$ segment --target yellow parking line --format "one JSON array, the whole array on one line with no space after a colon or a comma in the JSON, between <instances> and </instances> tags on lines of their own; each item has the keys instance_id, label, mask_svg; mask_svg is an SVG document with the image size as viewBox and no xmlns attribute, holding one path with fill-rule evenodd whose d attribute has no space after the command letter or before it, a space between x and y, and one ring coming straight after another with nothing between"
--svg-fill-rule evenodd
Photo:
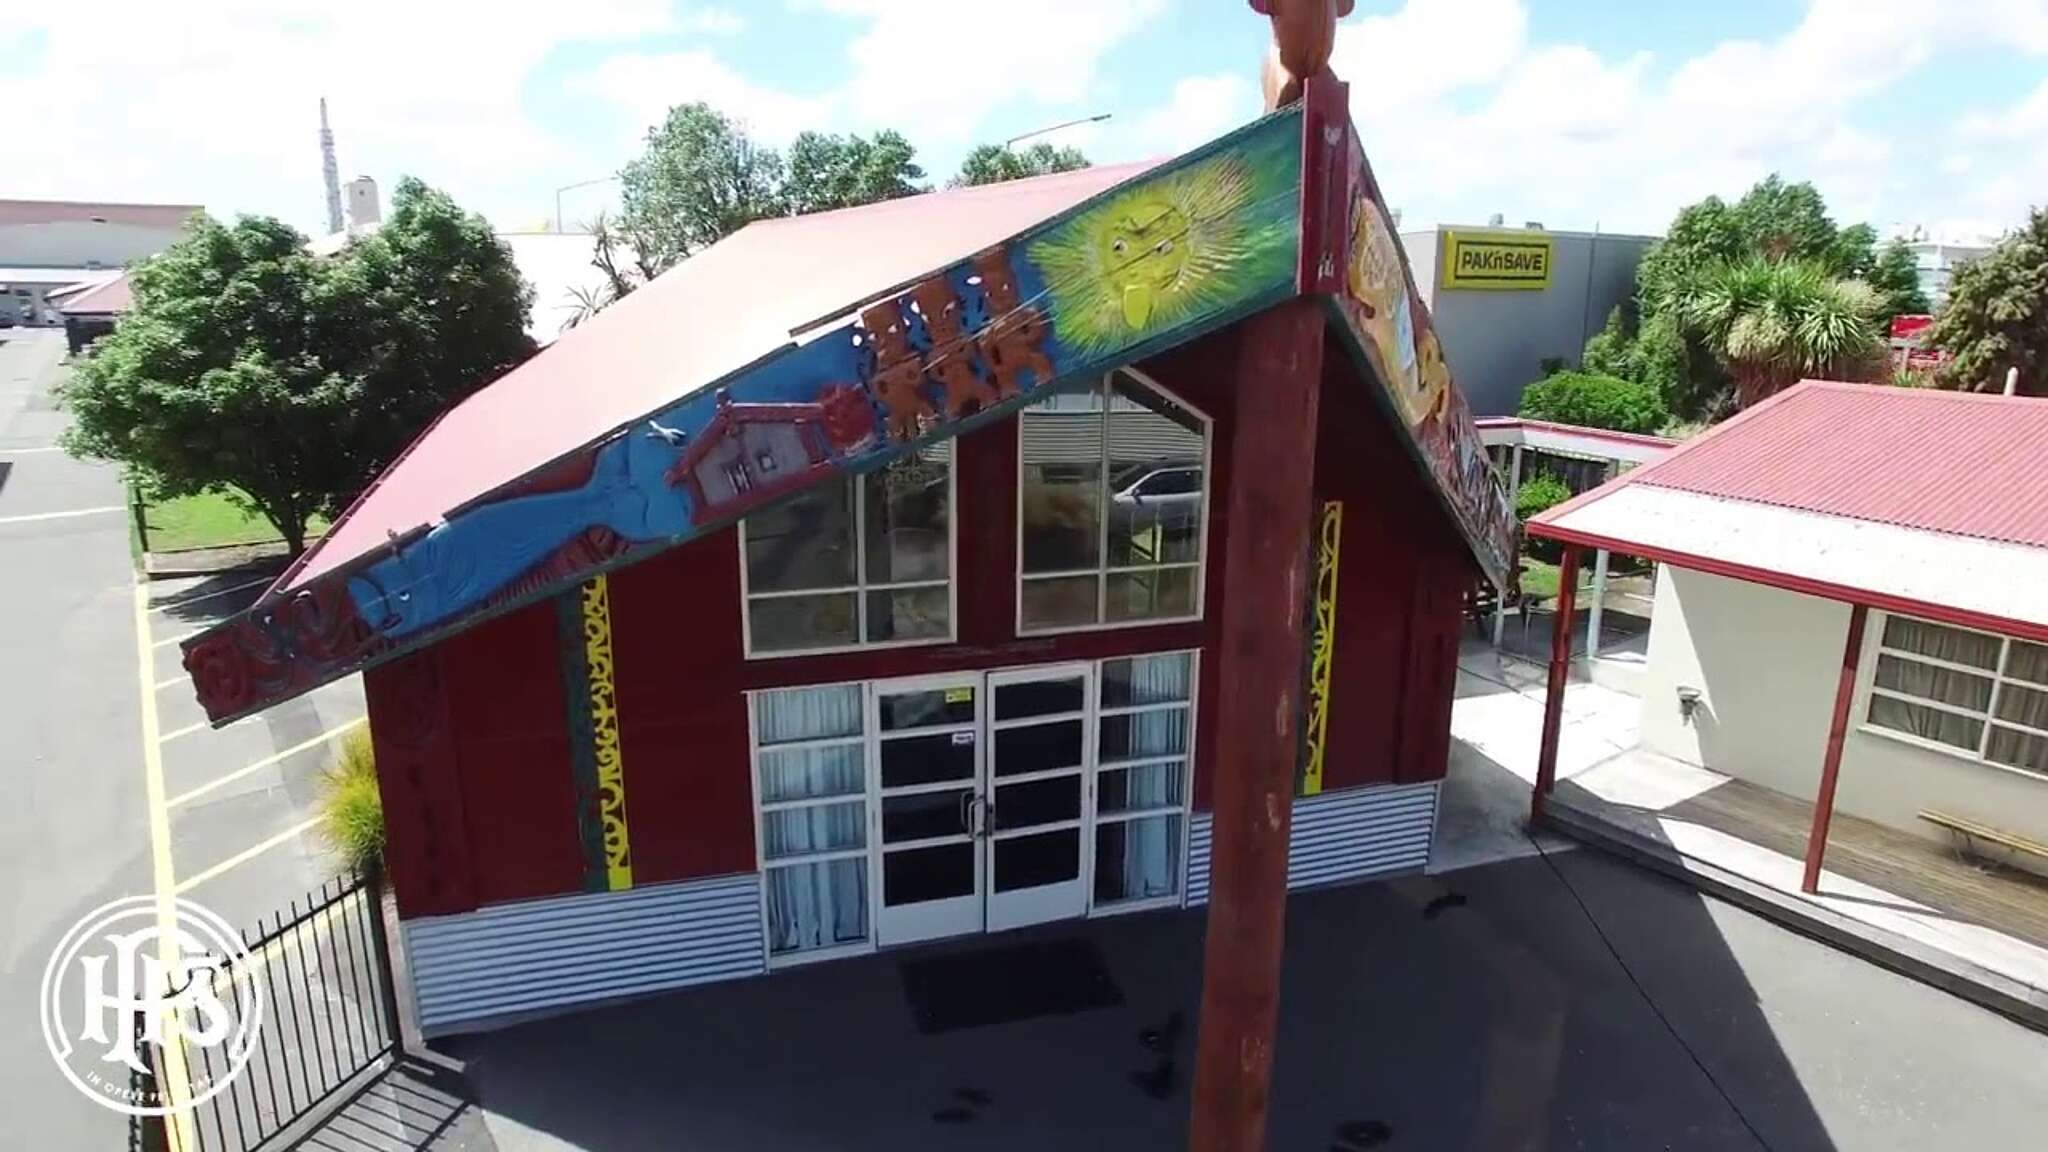
<instances>
[{"instance_id":1,"label":"yellow parking line","mask_svg":"<svg viewBox=\"0 0 2048 1152\"><path fill-rule=\"evenodd\" d=\"M200 634L199 629L154 642L151 648L160 648L181 643Z\"/></svg>"},{"instance_id":2,"label":"yellow parking line","mask_svg":"<svg viewBox=\"0 0 2048 1152\"><path fill-rule=\"evenodd\" d=\"M167 807L175 808L250 774L278 763L294 755L322 745L332 738L342 735L365 722L365 718L359 717L328 730L306 741L245 766L171 798L167 801Z\"/></svg>"},{"instance_id":3,"label":"yellow parking line","mask_svg":"<svg viewBox=\"0 0 2048 1152\"><path fill-rule=\"evenodd\" d=\"M151 686L153 661L148 614L148 589L138 581L133 591L138 654L138 676L147 815L150 835L153 888L157 911L159 960L165 973L176 970L179 937L174 900L177 890L172 854L155 696ZM160 1049L163 1059L160 1081L172 1110L165 1128L172 1152L194 1146L190 1112L183 1107L191 1095L184 1048L174 1013Z\"/></svg>"},{"instance_id":4,"label":"yellow parking line","mask_svg":"<svg viewBox=\"0 0 2048 1152\"><path fill-rule=\"evenodd\" d=\"M252 859L265 852L287 842L320 823L317 816L306 820L177 884L177 892L181 894Z\"/></svg>"},{"instance_id":5,"label":"yellow parking line","mask_svg":"<svg viewBox=\"0 0 2048 1152\"><path fill-rule=\"evenodd\" d=\"M154 686L155 691L161 691L171 687L189 682L189 678L184 676L175 676L168 679L157 682Z\"/></svg>"}]
</instances>

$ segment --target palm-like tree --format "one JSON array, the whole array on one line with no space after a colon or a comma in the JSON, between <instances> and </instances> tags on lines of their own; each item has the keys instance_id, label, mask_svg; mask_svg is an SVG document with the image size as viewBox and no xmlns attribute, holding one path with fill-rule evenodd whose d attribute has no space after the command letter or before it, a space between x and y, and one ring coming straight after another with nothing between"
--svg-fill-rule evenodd
<instances>
[{"instance_id":1,"label":"palm-like tree","mask_svg":"<svg viewBox=\"0 0 2048 1152\"><path fill-rule=\"evenodd\" d=\"M1881 379L1886 347L1878 336L1875 317L1881 303L1876 293L1862 281L1834 278L1818 263L1796 260L1777 262L1755 259L1711 268L1684 291L1680 305L1687 323L1701 333L1735 381L1735 405L1743 409L1807 377L1855 380Z\"/></svg>"}]
</instances>

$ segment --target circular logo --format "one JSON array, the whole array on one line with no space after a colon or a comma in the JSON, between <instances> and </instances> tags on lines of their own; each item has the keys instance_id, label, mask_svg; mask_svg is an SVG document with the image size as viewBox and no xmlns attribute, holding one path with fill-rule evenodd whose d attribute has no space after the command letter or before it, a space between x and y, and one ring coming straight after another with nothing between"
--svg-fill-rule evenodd
<instances>
[{"instance_id":1,"label":"circular logo","mask_svg":"<svg viewBox=\"0 0 2048 1152\"><path fill-rule=\"evenodd\" d=\"M260 1031L262 1004L249 953L239 933L212 911L182 898L170 900L165 918L155 897L139 896L115 900L86 915L59 941L44 971L40 1001L42 1033L52 1058L74 1086L101 1105L130 1115L165 1116L197 1107L226 1088L250 1058Z\"/></svg>"}]
</instances>

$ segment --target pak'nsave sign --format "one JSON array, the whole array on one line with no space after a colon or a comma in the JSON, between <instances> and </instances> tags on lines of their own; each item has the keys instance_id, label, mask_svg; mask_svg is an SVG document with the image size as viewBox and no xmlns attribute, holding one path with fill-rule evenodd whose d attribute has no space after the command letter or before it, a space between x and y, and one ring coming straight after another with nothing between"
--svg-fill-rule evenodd
<instances>
[{"instance_id":1,"label":"pak'nsave sign","mask_svg":"<svg viewBox=\"0 0 2048 1152\"><path fill-rule=\"evenodd\" d=\"M1438 287L1451 289L1512 290L1540 290L1549 286L1553 252L1552 238L1542 234L1493 231L1481 232L1446 230L1442 233L1443 255Z\"/></svg>"}]
</instances>

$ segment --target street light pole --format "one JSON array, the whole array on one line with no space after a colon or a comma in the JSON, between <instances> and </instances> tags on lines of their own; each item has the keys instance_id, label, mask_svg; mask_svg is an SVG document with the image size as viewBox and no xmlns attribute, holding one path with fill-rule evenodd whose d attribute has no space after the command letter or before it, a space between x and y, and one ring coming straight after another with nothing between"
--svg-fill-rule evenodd
<instances>
[{"instance_id":1,"label":"street light pole","mask_svg":"<svg viewBox=\"0 0 2048 1152\"><path fill-rule=\"evenodd\" d=\"M614 174L581 181L561 186L555 189L557 234L565 232L564 222L562 194L567 191L619 180L619 176Z\"/></svg>"},{"instance_id":2,"label":"street light pole","mask_svg":"<svg viewBox=\"0 0 2048 1152\"><path fill-rule=\"evenodd\" d=\"M1113 113L1103 113L1090 116L1078 118L1039 128L1007 139L1002 145L1005 150L1022 141L1063 129L1083 124L1107 121L1112 117Z\"/></svg>"}]
</instances>

